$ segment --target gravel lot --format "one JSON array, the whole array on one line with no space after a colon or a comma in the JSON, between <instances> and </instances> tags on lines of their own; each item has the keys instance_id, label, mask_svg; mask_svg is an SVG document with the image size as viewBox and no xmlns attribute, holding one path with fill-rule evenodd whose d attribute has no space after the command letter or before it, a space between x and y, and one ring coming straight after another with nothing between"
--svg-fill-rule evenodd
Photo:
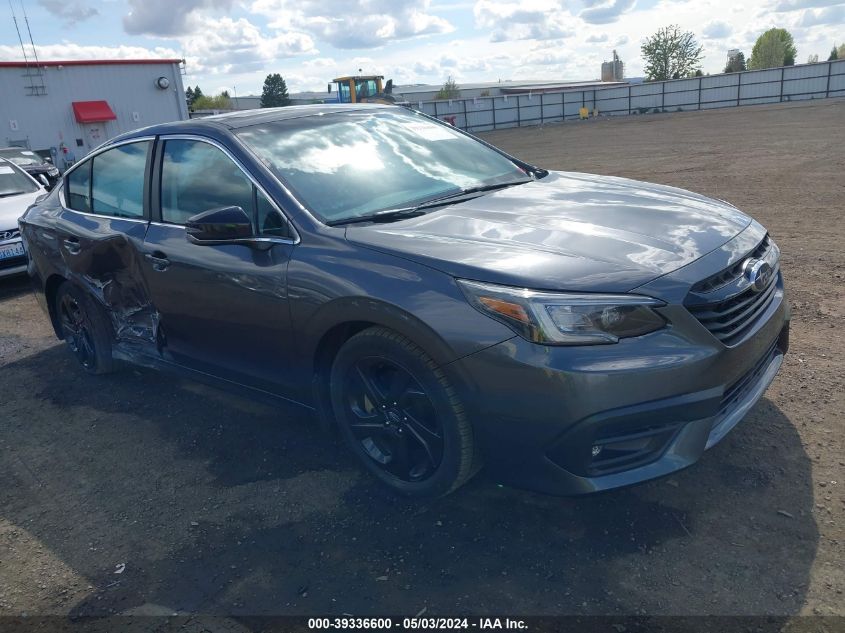
<instances>
[{"instance_id":1,"label":"gravel lot","mask_svg":"<svg viewBox=\"0 0 845 633\"><path fill-rule=\"evenodd\" d=\"M670 478L598 496L572 499L548 497L505 488L483 475L449 498L419 505L391 497L360 472L339 446L321 433L301 410L276 409L199 385L132 368L107 377L86 377L56 340L24 281L0 281L0 615L145 613L262 614L429 614L845 614L845 391L843 387L845 238L845 100L707 112L640 116L489 133L484 137L521 157L546 167L626 176L679 186L731 201L764 223L780 245L794 315L791 352L769 393L729 437L693 467Z\"/></svg>"}]
</instances>

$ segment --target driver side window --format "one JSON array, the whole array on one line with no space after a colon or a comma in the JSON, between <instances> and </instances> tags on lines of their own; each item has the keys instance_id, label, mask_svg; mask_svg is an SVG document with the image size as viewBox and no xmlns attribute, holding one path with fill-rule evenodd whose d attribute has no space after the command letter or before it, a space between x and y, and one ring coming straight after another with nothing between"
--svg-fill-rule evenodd
<instances>
[{"instance_id":1,"label":"driver side window","mask_svg":"<svg viewBox=\"0 0 845 633\"><path fill-rule=\"evenodd\" d=\"M165 141L163 156L161 183L161 213L163 222L184 225L190 217L211 209L232 206L241 207L252 220L254 233L259 236L289 238L291 234L287 221L263 193L257 189L243 171L223 151L208 143L194 140L174 139Z\"/></svg>"},{"instance_id":2,"label":"driver side window","mask_svg":"<svg viewBox=\"0 0 845 633\"><path fill-rule=\"evenodd\" d=\"M253 187L251 182L235 163L219 149L207 143L198 141L174 139L165 141L164 147L161 182L161 213L163 222L183 225L192 216L210 209L231 206L240 206L250 215L253 207Z\"/></svg>"}]
</instances>

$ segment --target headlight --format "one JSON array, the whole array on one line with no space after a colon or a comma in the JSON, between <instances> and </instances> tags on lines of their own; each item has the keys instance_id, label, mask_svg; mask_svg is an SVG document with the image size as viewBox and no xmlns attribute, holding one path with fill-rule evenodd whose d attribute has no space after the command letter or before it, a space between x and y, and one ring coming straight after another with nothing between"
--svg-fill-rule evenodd
<instances>
[{"instance_id":1,"label":"headlight","mask_svg":"<svg viewBox=\"0 0 845 633\"><path fill-rule=\"evenodd\" d=\"M643 335L663 328L667 322L651 308L666 304L650 297L633 295L579 294L545 292L458 279L458 284L471 304L484 313L504 323L529 341L549 345L576 345L616 343L621 338Z\"/></svg>"}]
</instances>

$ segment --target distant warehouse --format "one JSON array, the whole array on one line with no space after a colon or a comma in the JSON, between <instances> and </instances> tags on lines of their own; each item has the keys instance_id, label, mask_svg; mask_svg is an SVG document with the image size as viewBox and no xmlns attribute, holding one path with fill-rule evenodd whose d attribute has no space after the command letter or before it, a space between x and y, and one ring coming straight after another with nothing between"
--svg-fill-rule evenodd
<instances>
[{"instance_id":1,"label":"distant warehouse","mask_svg":"<svg viewBox=\"0 0 845 633\"><path fill-rule=\"evenodd\" d=\"M52 159L59 168L65 168L107 140L122 133L144 126L188 118L182 78L182 59L156 60L90 60L80 61L0 62L0 147L14 146L27 148Z\"/></svg>"}]
</instances>

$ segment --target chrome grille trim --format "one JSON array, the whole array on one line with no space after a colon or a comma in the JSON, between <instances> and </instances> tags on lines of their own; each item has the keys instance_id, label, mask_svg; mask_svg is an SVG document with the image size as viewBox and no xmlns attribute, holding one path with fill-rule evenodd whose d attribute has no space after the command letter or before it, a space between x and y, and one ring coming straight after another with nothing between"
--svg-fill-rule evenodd
<instances>
[{"instance_id":1,"label":"chrome grille trim","mask_svg":"<svg viewBox=\"0 0 845 633\"><path fill-rule=\"evenodd\" d=\"M779 268L779 251L768 235L753 250L724 270L693 285L684 302L687 309L713 336L727 346L735 345L744 338L781 293L777 290L782 287L782 278ZM744 276L743 267L748 259L764 259L769 262L773 270L772 278L768 285L760 291L752 287Z\"/></svg>"}]
</instances>

